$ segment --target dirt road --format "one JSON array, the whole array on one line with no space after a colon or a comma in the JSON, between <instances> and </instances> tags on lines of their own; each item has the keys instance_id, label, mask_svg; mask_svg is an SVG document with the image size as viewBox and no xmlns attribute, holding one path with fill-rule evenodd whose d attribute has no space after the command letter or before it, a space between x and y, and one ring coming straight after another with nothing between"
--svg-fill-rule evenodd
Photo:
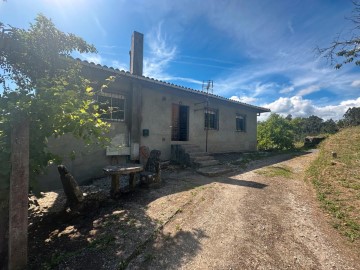
<instances>
[{"instance_id":1,"label":"dirt road","mask_svg":"<svg viewBox=\"0 0 360 270\"><path fill-rule=\"evenodd\" d=\"M127 264L127 269L360 269L359 251L352 248L349 242L331 227L319 206L312 185L303 181L304 169L316 155L315 152L293 158L284 156L272 157L258 162L248 172L209 179L201 176L194 176L186 180L195 183L197 187L189 191L188 199L177 213L162 229L153 240L149 241L142 249L141 253ZM267 165L291 172L286 175L270 175ZM179 181L184 179L181 175L177 175Z\"/></svg>"}]
</instances>

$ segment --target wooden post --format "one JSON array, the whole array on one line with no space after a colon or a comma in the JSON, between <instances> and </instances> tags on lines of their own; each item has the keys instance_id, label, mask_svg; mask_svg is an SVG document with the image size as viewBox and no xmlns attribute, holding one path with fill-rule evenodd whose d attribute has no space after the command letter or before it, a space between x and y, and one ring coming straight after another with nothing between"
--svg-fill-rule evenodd
<instances>
[{"instance_id":1,"label":"wooden post","mask_svg":"<svg viewBox=\"0 0 360 270\"><path fill-rule=\"evenodd\" d=\"M112 174L111 177L111 189L110 193L112 197L115 197L119 195L120 193L120 175L116 174Z\"/></svg>"},{"instance_id":2,"label":"wooden post","mask_svg":"<svg viewBox=\"0 0 360 270\"><path fill-rule=\"evenodd\" d=\"M129 175L129 186L130 190L134 190L135 188L136 183L135 180L135 172L131 173Z\"/></svg>"},{"instance_id":3,"label":"wooden post","mask_svg":"<svg viewBox=\"0 0 360 270\"><path fill-rule=\"evenodd\" d=\"M9 245L8 268L12 270L22 269L26 269L27 264L28 234L28 200L29 178L29 120L24 120L17 123L12 127L11 136L11 163L10 186L9 211Z\"/></svg>"}]
</instances>

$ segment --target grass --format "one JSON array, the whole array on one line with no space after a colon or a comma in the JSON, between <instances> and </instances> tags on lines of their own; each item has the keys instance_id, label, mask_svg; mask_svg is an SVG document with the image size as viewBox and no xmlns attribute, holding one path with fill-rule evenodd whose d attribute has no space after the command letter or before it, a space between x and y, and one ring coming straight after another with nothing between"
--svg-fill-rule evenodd
<instances>
[{"instance_id":1,"label":"grass","mask_svg":"<svg viewBox=\"0 0 360 270\"><path fill-rule=\"evenodd\" d=\"M271 166L264 169L258 170L257 169L256 173L262 175L269 177L276 177L291 178L293 174L293 173L290 167L283 165L279 166Z\"/></svg>"},{"instance_id":2,"label":"grass","mask_svg":"<svg viewBox=\"0 0 360 270\"><path fill-rule=\"evenodd\" d=\"M115 240L115 237L111 235L107 234L102 236L97 239L96 239L89 244L88 248L92 250L101 250L105 249L114 244Z\"/></svg>"},{"instance_id":3,"label":"grass","mask_svg":"<svg viewBox=\"0 0 360 270\"><path fill-rule=\"evenodd\" d=\"M42 268L47 270L48 269L54 269L57 265L58 267L59 263L65 260L76 256L80 254L81 252L81 250L76 250L78 251L68 252L56 253L52 255L50 261L42 264Z\"/></svg>"},{"instance_id":4,"label":"grass","mask_svg":"<svg viewBox=\"0 0 360 270\"><path fill-rule=\"evenodd\" d=\"M318 158L312 163L307 172L307 178L312 181L316 189L318 198L322 206L332 217L331 224L352 241L360 240L360 127L351 127L343 130L327 139L321 144L320 151ZM336 159L332 156L333 151L337 154Z\"/></svg>"}]
</instances>

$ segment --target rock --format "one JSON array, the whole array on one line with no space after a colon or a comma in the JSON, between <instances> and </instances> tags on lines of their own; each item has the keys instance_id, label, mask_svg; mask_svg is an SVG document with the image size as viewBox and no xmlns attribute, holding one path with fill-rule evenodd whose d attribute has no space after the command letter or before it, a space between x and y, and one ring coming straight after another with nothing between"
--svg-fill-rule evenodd
<instances>
[{"instance_id":1,"label":"rock","mask_svg":"<svg viewBox=\"0 0 360 270\"><path fill-rule=\"evenodd\" d=\"M323 136L307 136L304 140L304 146L307 147L314 147L316 146L327 137Z\"/></svg>"}]
</instances>

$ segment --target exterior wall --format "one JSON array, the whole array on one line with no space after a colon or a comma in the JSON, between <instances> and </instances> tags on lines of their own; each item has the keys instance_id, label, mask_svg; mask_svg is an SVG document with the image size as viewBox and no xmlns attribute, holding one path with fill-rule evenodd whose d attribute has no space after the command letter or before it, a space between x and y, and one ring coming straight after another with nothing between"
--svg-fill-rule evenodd
<instances>
[{"instance_id":1,"label":"exterior wall","mask_svg":"<svg viewBox=\"0 0 360 270\"><path fill-rule=\"evenodd\" d=\"M103 177L102 168L107 165L134 160L138 160L138 146L147 146L151 149L157 149L162 152L161 159L166 160L171 158L171 144L195 144L199 146L205 151L206 131L204 127L205 119L204 109L206 97L191 93L154 82L145 81L132 77L119 75L115 84L110 86L107 91L125 96L125 122L111 122L110 138L119 137L124 137L132 155L110 157L106 155L106 149L94 146L87 149L82 142L69 135L58 138L49 139L49 150L63 157L64 163L77 181L82 184L92 178ZM219 130L208 130L208 152L256 151L256 130L257 126L256 111L248 107L223 101L217 99L209 98L209 107L219 110ZM189 141L171 141L172 117L172 104L179 104L189 107ZM61 188L61 182L56 166L52 165L48 168L46 173L39 177L37 190L47 190ZM246 132L236 132L236 114L246 114ZM104 82L107 77L115 74L103 72L94 73L94 69L88 69L89 74L99 82ZM69 157L72 150L77 154L75 160ZM149 136L143 136L142 132L145 128L149 130Z\"/></svg>"},{"instance_id":2,"label":"exterior wall","mask_svg":"<svg viewBox=\"0 0 360 270\"><path fill-rule=\"evenodd\" d=\"M199 97L198 95L181 91L174 89L156 88L146 84L142 89L142 113L141 131L144 129L149 129L149 136L145 137L141 135L141 145L149 146L150 150L155 149L162 151L161 159L170 159L171 144L194 144L199 145L205 152L206 135L206 131L204 127L205 118L204 109L205 103L197 104L205 101L205 97ZM208 152L224 152L247 151L256 151L256 145L257 113L244 106L221 101L211 98L209 107L214 108L219 110L219 130L208 130ZM171 141L172 107L172 103L189 106L189 140L178 142ZM236 131L236 114L242 114L246 115L246 132L240 132Z\"/></svg>"},{"instance_id":3,"label":"exterior wall","mask_svg":"<svg viewBox=\"0 0 360 270\"><path fill-rule=\"evenodd\" d=\"M102 168L115 162L127 162L127 156L123 156L116 160L106 155L106 151L103 147L95 146L88 146L87 148L81 140L74 138L71 134L67 134L61 137L49 139L49 148L50 152L55 153L61 157L63 161L62 163L66 166L79 184L83 184L92 179L105 176L104 175ZM47 168L46 172L37 179L37 185L34 187L37 192L39 190L44 191L63 188L62 187L59 174L56 165L51 165ZM113 137L117 134L127 134L128 130L125 123L119 123L113 122L109 136ZM75 158L71 159L71 153L73 150L75 154Z\"/></svg>"},{"instance_id":4,"label":"exterior wall","mask_svg":"<svg viewBox=\"0 0 360 270\"><path fill-rule=\"evenodd\" d=\"M127 156L118 156L112 157L106 155L106 148L97 146L86 147L81 140L74 138L70 133L58 138L49 138L48 146L51 153L54 153L61 157L63 161L62 163L66 166L79 184L83 184L91 179L105 176L104 175L102 168L108 165L118 163L125 163L130 158ZM131 122L131 118L132 114L131 109L132 98L131 93L131 85L130 80L126 80L122 79L109 86L107 92L117 93L125 97L125 122L111 122L111 127L108 135L110 139L120 135L124 138L125 146L130 147L129 143L130 139L129 137ZM59 174L56 165L50 165L44 174L38 177L36 185L33 189L42 191L58 189L62 187ZM92 76L100 85L105 82L106 78L113 74L104 72L100 73L95 73L93 69L86 70L88 76ZM73 150L75 154L75 159L70 158L70 154Z\"/></svg>"}]
</instances>

